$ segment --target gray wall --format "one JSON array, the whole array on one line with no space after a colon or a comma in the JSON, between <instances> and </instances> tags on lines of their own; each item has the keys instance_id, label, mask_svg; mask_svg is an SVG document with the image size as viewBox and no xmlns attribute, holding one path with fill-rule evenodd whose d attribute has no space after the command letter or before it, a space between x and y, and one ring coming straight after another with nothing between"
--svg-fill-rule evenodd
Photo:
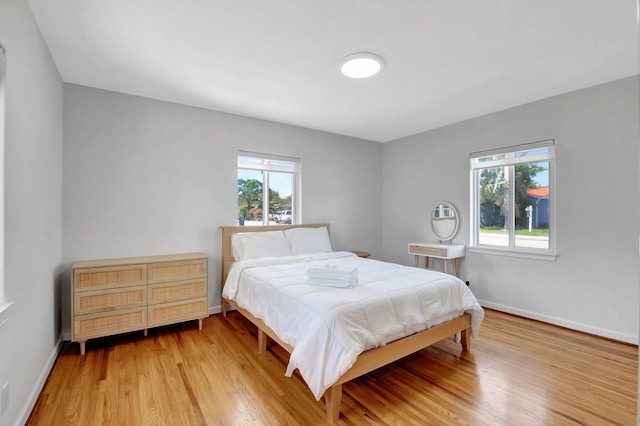
<instances>
[{"instance_id":1,"label":"gray wall","mask_svg":"<svg viewBox=\"0 0 640 426\"><path fill-rule=\"evenodd\" d=\"M483 305L629 342L638 342L639 286L638 234L640 229L638 143L640 136L638 120L638 77L633 77L562 95L402 139L384 145L383 180L383 258L408 265L414 260L407 253L407 242L435 240L428 226L429 210L439 199L450 200L460 211L463 220L455 242L469 244L470 191L469 156L470 152L548 139L556 139L557 261L536 260L475 253L469 253L463 262L464 279L471 280L471 288Z\"/></svg>"},{"instance_id":2,"label":"gray wall","mask_svg":"<svg viewBox=\"0 0 640 426\"><path fill-rule=\"evenodd\" d=\"M424 133L384 145L321 132L62 83L25 0L0 1L0 41L7 49L5 167L5 298L14 301L8 322L0 327L0 386L10 381L10 410L0 417L0 426L23 423L55 359L62 332L69 330L69 268L72 262L82 259L202 250L210 255L210 310L219 310L220 225L235 223L235 156L238 149L302 157L303 167L303 222L331 222L335 249L367 249L377 258L411 265L407 242L432 239L426 220L433 203L447 198L461 210L463 222L456 242L469 243L469 152L550 138L557 139L558 259L553 262L469 253L463 263L463 272L479 299L488 306L623 340L638 342L638 236L639 232L638 79L627 79L564 95Z\"/></svg>"},{"instance_id":3,"label":"gray wall","mask_svg":"<svg viewBox=\"0 0 640 426\"><path fill-rule=\"evenodd\" d=\"M55 358L60 340L60 282L59 277L61 266L61 194L63 83L25 0L1 0L0 5L0 41L7 49L5 159L4 166L5 190L5 269L4 278L6 299L15 302L9 312L9 320L0 329L0 386L10 381L9 410L0 417L0 425L20 424L26 419Z\"/></svg>"},{"instance_id":4,"label":"gray wall","mask_svg":"<svg viewBox=\"0 0 640 426\"><path fill-rule=\"evenodd\" d=\"M298 157L302 159L302 222L330 222L334 249L361 249L371 251L374 256L381 254L382 144L307 129L69 84L65 84L64 94L63 208L63 257L67 268L76 260L86 259L201 251L209 255L210 311L219 312L220 280L220 226L236 224L236 158L238 149ZM64 295L63 328L69 330L69 303Z\"/></svg>"}]
</instances>

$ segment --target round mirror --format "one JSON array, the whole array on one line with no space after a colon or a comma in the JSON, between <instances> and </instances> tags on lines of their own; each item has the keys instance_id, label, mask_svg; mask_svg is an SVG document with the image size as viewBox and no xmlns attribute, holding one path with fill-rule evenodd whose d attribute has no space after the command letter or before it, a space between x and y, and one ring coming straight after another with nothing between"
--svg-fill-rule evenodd
<instances>
[{"instance_id":1,"label":"round mirror","mask_svg":"<svg viewBox=\"0 0 640 426\"><path fill-rule=\"evenodd\" d=\"M430 221L431 229L436 237L442 242L447 242L454 238L458 230L459 224L459 219L458 212L452 204L446 201L441 201L436 204L431 212Z\"/></svg>"}]
</instances>

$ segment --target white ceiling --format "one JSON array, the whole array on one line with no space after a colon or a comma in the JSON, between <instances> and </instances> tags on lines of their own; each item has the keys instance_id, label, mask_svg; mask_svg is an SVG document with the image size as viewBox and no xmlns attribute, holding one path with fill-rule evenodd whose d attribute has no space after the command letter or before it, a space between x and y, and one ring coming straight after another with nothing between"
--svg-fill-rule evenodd
<instances>
[{"instance_id":1,"label":"white ceiling","mask_svg":"<svg viewBox=\"0 0 640 426\"><path fill-rule=\"evenodd\" d=\"M639 73L636 0L269 0L28 0L64 81L73 83L243 115L384 142L533 101ZM339 60L350 53L369 51L384 57L386 64L382 73L369 79L353 80L339 74Z\"/></svg>"}]
</instances>

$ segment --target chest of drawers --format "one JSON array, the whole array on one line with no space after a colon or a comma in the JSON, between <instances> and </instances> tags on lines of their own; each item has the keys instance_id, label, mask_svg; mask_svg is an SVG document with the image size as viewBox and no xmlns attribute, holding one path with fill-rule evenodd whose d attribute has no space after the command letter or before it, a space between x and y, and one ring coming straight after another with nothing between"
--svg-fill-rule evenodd
<instances>
[{"instance_id":1,"label":"chest of drawers","mask_svg":"<svg viewBox=\"0 0 640 426\"><path fill-rule=\"evenodd\" d=\"M71 282L71 333L73 342L79 342L81 355L85 353L85 342L89 339L143 329L146 334L148 327L158 326L197 319L201 330L203 319L208 316L208 256L203 253L182 254L87 261L76 262L72 267Z\"/></svg>"}]
</instances>

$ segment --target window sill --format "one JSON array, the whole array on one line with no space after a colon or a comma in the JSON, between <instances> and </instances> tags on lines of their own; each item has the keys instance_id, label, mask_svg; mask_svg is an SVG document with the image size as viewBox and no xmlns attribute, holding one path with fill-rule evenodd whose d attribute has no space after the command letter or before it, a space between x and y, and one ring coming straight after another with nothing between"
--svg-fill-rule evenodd
<instances>
[{"instance_id":1,"label":"window sill","mask_svg":"<svg viewBox=\"0 0 640 426\"><path fill-rule=\"evenodd\" d=\"M11 309L10 309L13 304L13 302L6 302L4 303L0 303L0 329L9 319L9 313Z\"/></svg>"},{"instance_id":2,"label":"window sill","mask_svg":"<svg viewBox=\"0 0 640 426\"><path fill-rule=\"evenodd\" d=\"M554 251L549 251L543 252L537 251L517 250L513 250L489 247L470 247L467 248L467 252L483 254L504 256L550 261L556 261L558 254Z\"/></svg>"}]
</instances>

